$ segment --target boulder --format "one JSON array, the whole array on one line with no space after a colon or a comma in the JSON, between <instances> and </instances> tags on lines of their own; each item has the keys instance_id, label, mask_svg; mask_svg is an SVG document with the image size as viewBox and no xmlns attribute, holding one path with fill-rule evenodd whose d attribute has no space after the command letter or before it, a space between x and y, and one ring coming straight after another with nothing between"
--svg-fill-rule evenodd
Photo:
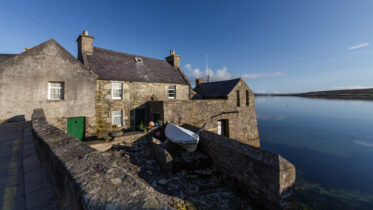
<instances>
[{"instance_id":1,"label":"boulder","mask_svg":"<svg viewBox=\"0 0 373 210\"><path fill-rule=\"evenodd\" d=\"M173 159L169 152L163 147L162 142L155 138L152 138L152 144L151 142L153 152L155 157L157 161L164 170L170 170L172 169Z\"/></svg>"}]
</instances>

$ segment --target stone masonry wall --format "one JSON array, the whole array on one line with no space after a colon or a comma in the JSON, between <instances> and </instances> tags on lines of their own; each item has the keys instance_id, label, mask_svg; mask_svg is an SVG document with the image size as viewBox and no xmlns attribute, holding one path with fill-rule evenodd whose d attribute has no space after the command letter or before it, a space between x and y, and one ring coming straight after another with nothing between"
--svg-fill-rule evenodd
<instances>
[{"instance_id":1,"label":"stone masonry wall","mask_svg":"<svg viewBox=\"0 0 373 210\"><path fill-rule=\"evenodd\" d=\"M217 166L220 172L235 183L238 188L251 199L253 203L257 205L261 209L294 209L295 200L294 191L294 187L296 175L296 171L294 165L289 162L281 156L240 142L208 131L204 131L200 133L200 139L198 148L210 156L212 160ZM196 131L198 128L188 125L184 125L185 128Z\"/></svg>"},{"instance_id":2,"label":"stone masonry wall","mask_svg":"<svg viewBox=\"0 0 373 210\"><path fill-rule=\"evenodd\" d=\"M98 135L104 135L113 130L134 128L134 110L137 109L142 108L146 109L146 102L154 100L154 101L161 100L165 101L172 100L189 100L189 85L157 83L135 82L113 81L101 80L97 80L96 105L96 118L97 126L96 131ZM121 82L123 87L123 92L122 99L117 100L113 99L111 94L112 82ZM112 117L111 115L112 111L118 111L122 109L123 117L123 126L119 128L112 128ZM176 99L168 99L168 85L176 85Z\"/></svg>"},{"instance_id":3,"label":"stone masonry wall","mask_svg":"<svg viewBox=\"0 0 373 210\"><path fill-rule=\"evenodd\" d=\"M83 64L75 58L54 40L50 40L13 57L1 62L0 67L0 120L8 119L18 115L23 115L26 120L30 120L33 110L39 108L43 108L48 119L54 122L56 126L64 130L67 130L66 118L73 117L86 117L86 136L92 135L94 125L95 111L95 93L96 75L85 68ZM48 82L64 82L64 100L48 100Z\"/></svg>"},{"instance_id":4,"label":"stone masonry wall","mask_svg":"<svg viewBox=\"0 0 373 210\"><path fill-rule=\"evenodd\" d=\"M161 115L162 120L165 122L171 122L177 124L190 124L197 127L201 127L205 123L207 123L206 130L216 133L218 132L218 121L223 119L228 120L229 133L229 137L254 146L259 147L260 143L258 133L256 120L255 107L244 107L238 110L236 105L229 104L227 100L221 99L217 99L215 100L199 100L177 101L170 101L164 102L160 101L148 102L148 118L152 120L153 113L157 113ZM254 106L254 101L251 106Z\"/></svg>"},{"instance_id":5,"label":"stone masonry wall","mask_svg":"<svg viewBox=\"0 0 373 210\"><path fill-rule=\"evenodd\" d=\"M232 90L228 96L228 103L232 106L236 107L240 114L239 120L232 122L232 127L236 128L237 132L235 132L234 136L230 136L230 138L242 140L240 139L254 139L259 138L258 128L257 121L255 103L255 95L242 79ZM240 106L237 106L237 90L239 90L240 98ZM249 105L246 104L246 90L249 94Z\"/></svg>"},{"instance_id":6,"label":"stone masonry wall","mask_svg":"<svg viewBox=\"0 0 373 210\"><path fill-rule=\"evenodd\" d=\"M47 162L47 169L53 183L55 192L61 209L70 209L74 210L87 209L134 209L155 208L170 209L169 205L163 202L159 194L154 189L134 175L127 171L129 166L119 157L115 162L102 154L86 145L74 137L70 136L47 122L43 111L40 109L35 111L32 117L32 125L37 151Z\"/></svg>"}]
</instances>

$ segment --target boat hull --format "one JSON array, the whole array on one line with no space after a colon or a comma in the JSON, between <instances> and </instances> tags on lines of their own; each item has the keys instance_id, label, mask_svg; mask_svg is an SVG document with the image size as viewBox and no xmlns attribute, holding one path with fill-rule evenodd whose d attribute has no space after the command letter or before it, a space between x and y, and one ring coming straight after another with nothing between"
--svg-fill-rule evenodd
<instances>
[{"instance_id":1,"label":"boat hull","mask_svg":"<svg viewBox=\"0 0 373 210\"><path fill-rule=\"evenodd\" d=\"M171 123L167 123L165 130L165 134L168 140L175 144L176 144L183 148L187 151L189 152L193 152L196 150L199 140L199 136L195 133L191 131Z\"/></svg>"}]
</instances>

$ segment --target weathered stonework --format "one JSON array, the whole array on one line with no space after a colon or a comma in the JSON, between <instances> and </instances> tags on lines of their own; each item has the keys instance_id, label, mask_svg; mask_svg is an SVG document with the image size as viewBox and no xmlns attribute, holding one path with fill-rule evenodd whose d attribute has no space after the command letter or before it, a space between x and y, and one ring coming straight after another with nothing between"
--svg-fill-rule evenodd
<instances>
[{"instance_id":1,"label":"weathered stonework","mask_svg":"<svg viewBox=\"0 0 373 210\"><path fill-rule=\"evenodd\" d=\"M86 117L86 137L93 134L95 123L95 85L96 75L88 69L54 40L50 40L13 57L3 60L0 64L0 119L3 120L11 118L18 115L23 115L26 120L30 120L33 110L37 108L43 108L48 119L52 121L55 125L63 130L67 129L66 119L72 117ZM48 82L64 82L64 100L48 100Z\"/></svg>"},{"instance_id":2,"label":"weathered stonework","mask_svg":"<svg viewBox=\"0 0 373 210\"><path fill-rule=\"evenodd\" d=\"M200 138L198 148L210 156L213 162L218 167L219 171L234 182L239 189L252 200L255 205L259 207L258 209L295 209L295 188L296 170L294 165L281 156L240 142L208 131L203 131L199 134ZM189 125L184 125L185 128L196 131L199 129Z\"/></svg>"},{"instance_id":3,"label":"weathered stonework","mask_svg":"<svg viewBox=\"0 0 373 210\"><path fill-rule=\"evenodd\" d=\"M232 91L228 96L228 99L216 99L176 101L148 101L148 119L153 120L154 113L160 114L161 118L164 122L171 122L177 124L190 124L197 127L201 127L206 122L207 124L205 129L218 134L218 120L227 120L229 129L229 137L254 146L259 147L260 145L256 116L254 95L244 82L240 82ZM238 89L241 93L241 105L237 107L236 94ZM244 95L246 90L249 90L249 104L246 106L246 96Z\"/></svg>"},{"instance_id":4,"label":"weathered stonework","mask_svg":"<svg viewBox=\"0 0 373 210\"><path fill-rule=\"evenodd\" d=\"M135 129L135 116L134 111L137 109L147 109L146 102L160 100L166 101L181 100L189 100L189 93L190 89L188 85L173 84L159 83L137 82L119 81L97 80L96 97L96 120L97 124L96 131L98 135L106 135L109 131L121 129ZM122 109L123 117L123 126L118 128L112 127L112 111L118 111ZM118 82L122 83L123 90L122 99L112 99L112 82ZM176 85L176 99L169 99L168 94L168 85ZM148 121L145 114L145 123Z\"/></svg>"}]
</instances>

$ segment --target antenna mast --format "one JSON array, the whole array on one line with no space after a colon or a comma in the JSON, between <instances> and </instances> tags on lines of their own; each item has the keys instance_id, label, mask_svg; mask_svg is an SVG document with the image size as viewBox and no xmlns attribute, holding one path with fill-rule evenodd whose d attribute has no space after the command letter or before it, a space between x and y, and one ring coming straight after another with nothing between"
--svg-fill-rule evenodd
<instances>
[{"instance_id":1,"label":"antenna mast","mask_svg":"<svg viewBox=\"0 0 373 210\"><path fill-rule=\"evenodd\" d=\"M208 83L209 82L209 78L208 65L208 54L206 54L206 82Z\"/></svg>"}]
</instances>

